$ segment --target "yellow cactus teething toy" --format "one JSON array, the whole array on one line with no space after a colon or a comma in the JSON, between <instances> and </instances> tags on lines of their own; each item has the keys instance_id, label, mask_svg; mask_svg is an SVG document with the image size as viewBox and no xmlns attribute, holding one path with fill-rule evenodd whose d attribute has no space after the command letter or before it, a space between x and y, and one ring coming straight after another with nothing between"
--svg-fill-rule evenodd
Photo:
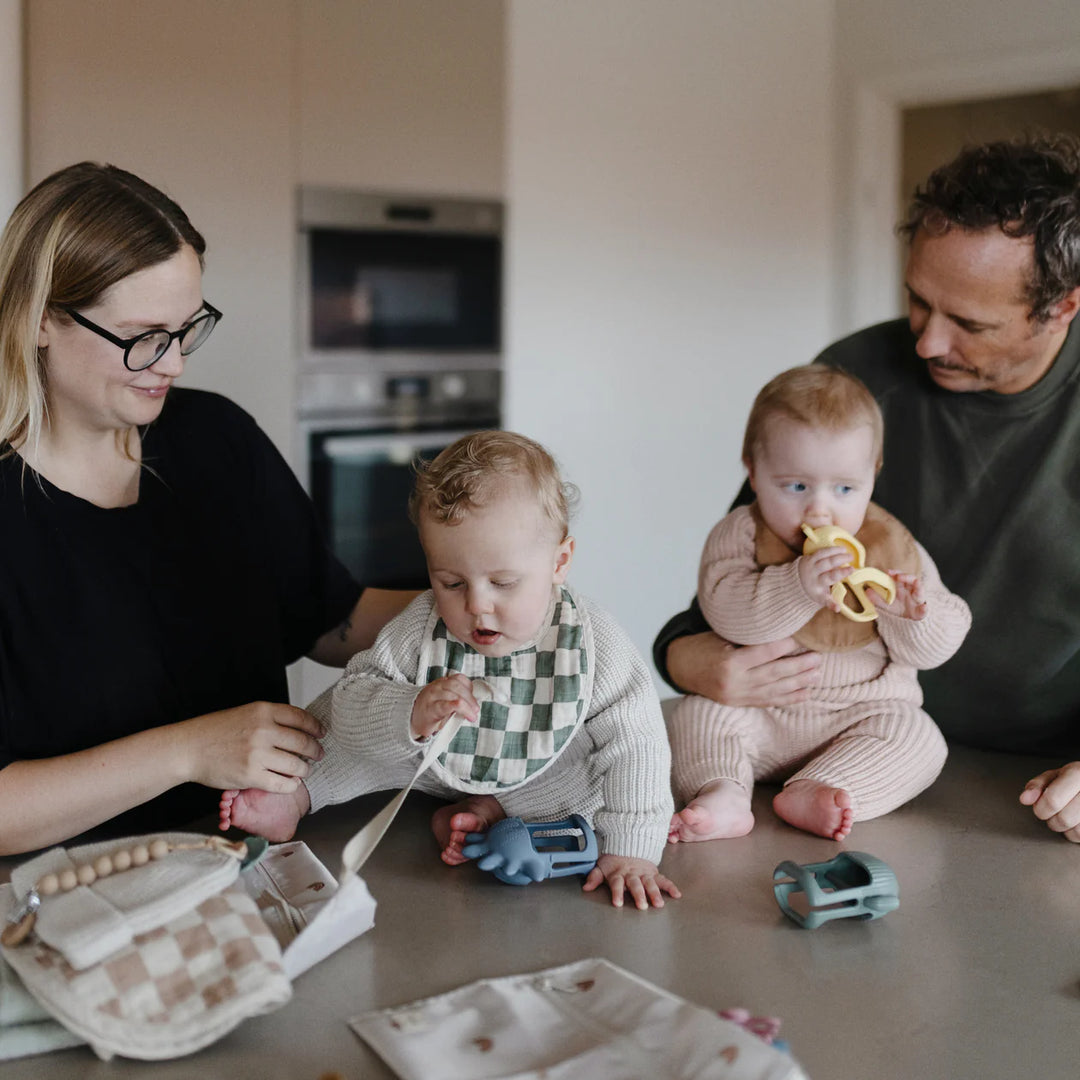
<instances>
[{"instance_id":1,"label":"yellow cactus teething toy","mask_svg":"<svg viewBox=\"0 0 1080 1080\"><path fill-rule=\"evenodd\" d=\"M861 542L845 530L837 526L823 526L815 529L803 523L801 527L807 538L803 547L803 554L808 555L820 549L831 547L846 547L852 555L852 573L831 587L831 595L840 607L840 613L855 622L868 622L877 618L878 613L872 602L865 595L865 587L874 588L889 605L896 597L896 583L885 573L877 569L865 566L866 552ZM859 606L853 608L844 601L849 590Z\"/></svg>"}]
</instances>

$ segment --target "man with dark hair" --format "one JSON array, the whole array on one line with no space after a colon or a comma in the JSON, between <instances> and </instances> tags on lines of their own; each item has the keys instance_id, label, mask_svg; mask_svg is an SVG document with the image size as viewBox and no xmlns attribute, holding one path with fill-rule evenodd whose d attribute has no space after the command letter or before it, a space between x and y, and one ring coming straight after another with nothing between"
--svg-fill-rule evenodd
<instances>
[{"instance_id":1,"label":"man with dark hair","mask_svg":"<svg viewBox=\"0 0 1080 1080\"><path fill-rule=\"evenodd\" d=\"M885 456L874 499L906 523L934 558L947 585L966 599L973 611L973 631L946 666L920 674L927 709L950 741L978 747L1058 756L1071 762L1031 780L1020 797L1051 828L1080 843L1080 543L1080 322L1074 321L1080 306L1080 140L1056 135L967 148L918 189L902 231L910 241L906 278L910 317L865 329L829 347L816 359L858 374L876 396L885 417ZM738 649L709 632L696 603L665 625L653 649L658 668L671 685L732 705L781 705L803 700L814 681L819 659L790 640Z\"/></svg>"}]
</instances>

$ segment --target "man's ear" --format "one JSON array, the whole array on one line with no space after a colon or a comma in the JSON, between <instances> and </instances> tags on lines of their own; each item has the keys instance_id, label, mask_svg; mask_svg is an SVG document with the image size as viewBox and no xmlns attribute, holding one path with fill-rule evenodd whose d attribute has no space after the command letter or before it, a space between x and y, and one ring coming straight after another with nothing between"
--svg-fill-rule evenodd
<instances>
[{"instance_id":1,"label":"man's ear","mask_svg":"<svg viewBox=\"0 0 1080 1080\"><path fill-rule=\"evenodd\" d=\"M571 536L567 536L560 544L556 550L556 558L553 579L553 584L562 584L566 580L572 560L576 540Z\"/></svg>"},{"instance_id":2,"label":"man's ear","mask_svg":"<svg viewBox=\"0 0 1080 1080\"><path fill-rule=\"evenodd\" d=\"M1051 307L1048 321L1048 325L1053 329L1066 331L1080 310L1080 285Z\"/></svg>"}]
</instances>

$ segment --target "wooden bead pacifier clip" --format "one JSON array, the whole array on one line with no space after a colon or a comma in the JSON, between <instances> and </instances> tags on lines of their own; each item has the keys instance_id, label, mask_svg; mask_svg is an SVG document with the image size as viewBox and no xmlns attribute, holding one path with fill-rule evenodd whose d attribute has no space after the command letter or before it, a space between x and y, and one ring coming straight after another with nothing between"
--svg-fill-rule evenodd
<instances>
[{"instance_id":1,"label":"wooden bead pacifier clip","mask_svg":"<svg viewBox=\"0 0 1080 1080\"><path fill-rule=\"evenodd\" d=\"M61 893L70 892L79 886L90 886L97 880L164 858L173 851L186 850L211 850L242 860L247 856L248 848L243 842L231 842L222 837L209 836L196 843L172 843L161 837L113 853L100 855L90 863L43 875L34 885L0 934L0 944L11 948L19 945L28 937L34 926L38 910L43 899Z\"/></svg>"},{"instance_id":2,"label":"wooden bead pacifier clip","mask_svg":"<svg viewBox=\"0 0 1080 1080\"><path fill-rule=\"evenodd\" d=\"M866 552L862 543L845 530L837 526L824 526L814 529L804 523L801 527L807 538L803 547L803 555L809 555L823 548L834 547L845 547L851 552L853 571L839 582L833 585L830 591L833 599L840 607L840 614L856 622L868 622L878 618L878 613L873 603L865 594L865 587L874 588L890 605L896 597L896 583L885 573L877 569L865 566ZM855 607L850 606L846 601L849 593L854 599Z\"/></svg>"}]
</instances>

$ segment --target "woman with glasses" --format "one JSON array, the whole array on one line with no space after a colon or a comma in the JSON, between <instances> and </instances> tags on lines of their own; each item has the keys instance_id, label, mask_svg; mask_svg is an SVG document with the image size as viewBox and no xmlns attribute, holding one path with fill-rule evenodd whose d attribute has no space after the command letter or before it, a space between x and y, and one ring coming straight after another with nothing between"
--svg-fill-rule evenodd
<instances>
[{"instance_id":1,"label":"woman with glasses","mask_svg":"<svg viewBox=\"0 0 1080 1080\"><path fill-rule=\"evenodd\" d=\"M360 588L326 549L309 501L278 452L245 412L219 395L176 387L188 357L207 340L222 315L202 294L204 240L174 201L137 177L114 167L82 162L51 175L21 200L0 239L0 855L40 848L107 822L112 830L136 832L182 823L215 811L221 789L254 787L291 792L320 753L320 727L308 713L287 704L285 665L303 655L341 666L408 597Z\"/></svg>"}]
</instances>

